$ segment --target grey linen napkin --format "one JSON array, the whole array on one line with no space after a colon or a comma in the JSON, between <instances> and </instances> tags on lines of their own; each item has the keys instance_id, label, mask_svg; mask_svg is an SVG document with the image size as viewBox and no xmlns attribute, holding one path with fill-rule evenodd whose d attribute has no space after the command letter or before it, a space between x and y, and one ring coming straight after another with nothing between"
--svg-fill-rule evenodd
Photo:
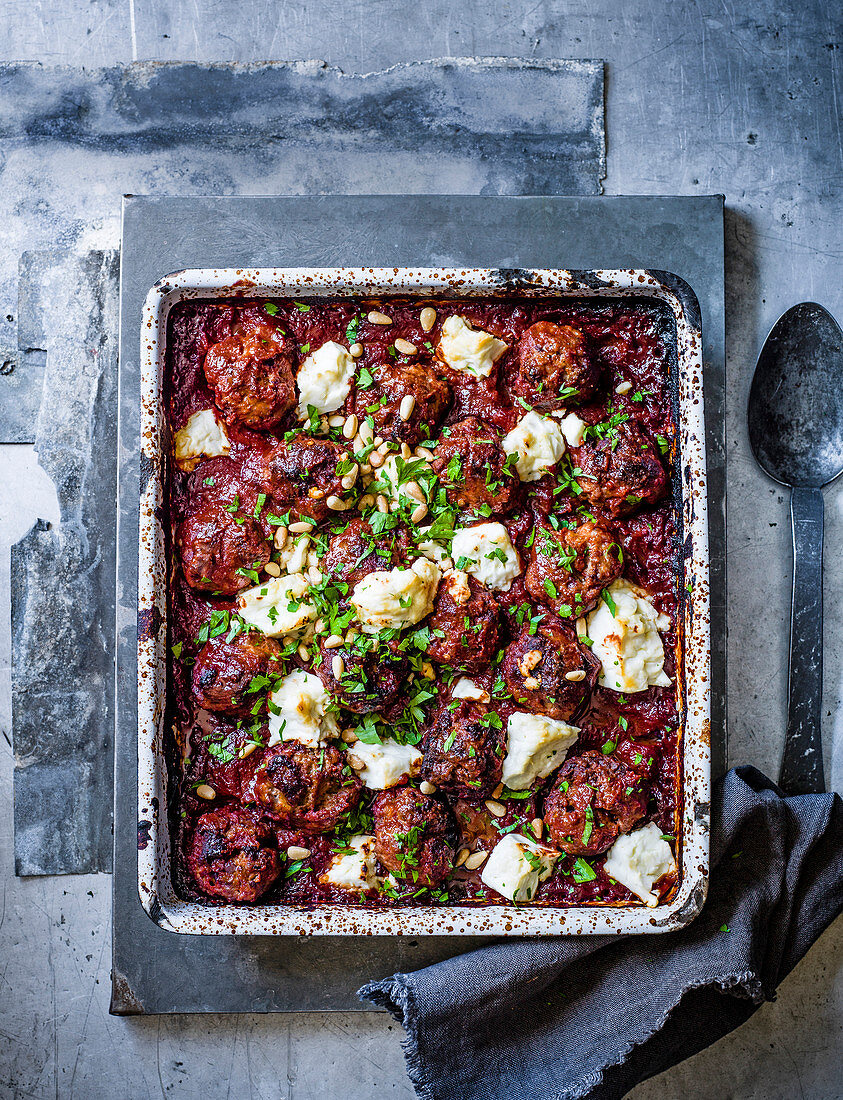
<instances>
[{"instance_id":1,"label":"grey linen napkin","mask_svg":"<svg viewBox=\"0 0 843 1100\"><path fill-rule=\"evenodd\" d=\"M573 1100L584 1097L612 1100L624 1096L634 1085L701 1050L751 1017L843 907L843 804L836 794L787 798L755 768L745 767L730 772L717 785L712 806L712 873L708 899L700 916L688 928L662 936L555 938L502 942L428 967L363 986L359 995L388 1010L404 1025L408 1073L421 1100Z\"/></svg>"}]
</instances>

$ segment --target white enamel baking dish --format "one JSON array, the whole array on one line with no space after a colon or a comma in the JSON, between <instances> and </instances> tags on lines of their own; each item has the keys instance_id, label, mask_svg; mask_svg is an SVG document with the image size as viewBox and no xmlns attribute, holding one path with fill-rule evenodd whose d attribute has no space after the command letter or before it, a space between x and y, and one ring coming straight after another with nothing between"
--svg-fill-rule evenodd
<instances>
[{"instance_id":1,"label":"white enamel baking dish","mask_svg":"<svg viewBox=\"0 0 843 1100\"><path fill-rule=\"evenodd\" d=\"M699 309L693 292L681 279L668 273L639 270L595 270L591 271L484 269L337 268L333 269L223 269L180 271L157 282L146 297L141 334L142 440L138 606L138 818L149 838L138 852L138 888L143 907L162 928L176 932L205 935L527 935L666 932L687 925L701 909L707 889L710 786L709 675L709 590L704 419ZM683 575L677 667L684 776L682 826L678 845L681 876L673 901L650 909L641 904L571 907L413 907L379 910L350 905L204 905L177 897L172 884L165 740L167 575L163 530L159 520L168 460L168 437L163 410L162 386L168 313L174 304L185 299L322 296L411 296L456 298L476 295L585 298L654 297L668 304L676 321L678 360L679 454L675 467L682 479Z\"/></svg>"}]
</instances>

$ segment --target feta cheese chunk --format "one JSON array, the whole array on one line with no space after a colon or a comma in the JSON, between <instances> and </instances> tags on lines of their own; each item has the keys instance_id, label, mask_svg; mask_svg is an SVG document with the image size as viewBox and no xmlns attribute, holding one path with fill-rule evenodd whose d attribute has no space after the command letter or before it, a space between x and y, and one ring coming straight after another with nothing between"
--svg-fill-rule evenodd
<instances>
[{"instance_id":1,"label":"feta cheese chunk","mask_svg":"<svg viewBox=\"0 0 843 1100\"><path fill-rule=\"evenodd\" d=\"M224 428L212 409L205 409L193 413L182 428L177 431L174 440L176 462L183 471L192 471L202 458L230 454L230 444Z\"/></svg>"},{"instance_id":2,"label":"feta cheese chunk","mask_svg":"<svg viewBox=\"0 0 843 1100\"><path fill-rule=\"evenodd\" d=\"M367 744L358 740L349 750L349 761L358 773L364 784L371 789L382 790L395 786L406 777L412 778L418 775L424 754L412 745L401 745L393 741L388 741L382 744Z\"/></svg>"},{"instance_id":3,"label":"feta cheese chunk","mask_svg":"<svg viewBox=\"0 0 843 1100\"><path fill-rule=\"evenodd\" d=\"M282 741L297 741L306 746L316 748L323 746L339 732L335 716L327 711L332 700L318 677L298 668L287 675L269 696L272 707L268 718L269 740L268 744L272 746Z\"/></svg>"},{"instance_id":4,"label":"feta cheese chunk","mask_svg":"<svg viewBox=\"0 0 843 1100\"><path fill-rule=\"evenodd\" d=\"M660 828L651 821L645 826L627 834L619 836L607 854L604 867L606 873L623 885L648 905L655 908L660 900L653 890L654 883L675 868L675 863L670 845L663 839Z\"/></svg>"},{"instance_id":5,"label":"feta cheese chunk","mask_svg":"<svg viewBox=\"0 0 843 1100\"><path fill-rule=\"evenodd\" d=\"M458 315L451 315L443 324L438 349L442 358L453 369L466 372L479 377L488 377L494 364L508 348L507 344L485 331L472 328L465 319Z\"/></svg>"},{"instance_id":6,"label":"feta cheese chunk","mask_svg":"<svg viewBox=\"0 0 843 1100\"><path fill-rule=\"evenodd\" d=\"M506 527L502 523L490 522L456 530L453 537L451 555L458 569L467 572L491 589L508 591L514 578L522 571L518 554L512 544Z\"/></svg>"},{"instance_id":7,"label":"feta cheese chunk","mask_svg":"<svg viewBox=\"0 0 843 1100\"><path fill-rule=\"evenodd\" d=\"M375 848L375 839L373 835L360 834L350 838L347 846L354 851L334 855L328 867L320 877L320 881L326 884L356 892L368 890L378 886L379 880L376 869Z\"/></svg>"},{"instance_id":8,"label":"feta cheese chunk","mask_svg":"<svg viewBox=\"0 0 843 1100\"><path fill-rule=\"evenodd\" d=\"M570 447L577 447L582 444L587 425L579 416L574 413L570 413L561 420L560 427L566 443Z\"/></svg>"},{"instance_id":9,"label":"feta cheese chunk","mask_svg":"<svg viewBox=\"0 0 843 1100\"><path fill-rule=\"evenodd\" d=\"M309 587L308 579L302 573L274 578L270 578L256 586L245 591L237 597L237 610L243 620L268 635L277 637L289 634L302 634L316 618L316 608L304 599Z\"/></svg>"},{"instance_id":10,"label":"feta cheese chunk","mask_svg":"<svg viewBox=\"0 0 843 1100\"><path fill-rule=\"evenodd\" d=\"M534 411L530 411L521 418L516 425L503 439L501 444L506 455L516 454L516 468L521 480L527 482L535 481L541 478L549 468L557 463L565 451L565 441L561 427L555 420L542 416Z\"/></svg>"},{"instance_id":11,"label":"feta cheese chunk","mask_svg":"<svg viewBox=\"0 0 843 1100\"><path fill-rule=\"evenodd\" d=\"M450 695L454 699L465 699L475 701L490 702L490 694L468 677L462 677L455 683Z\"/></svg>"},{"instance_id":12,"label":"feta cheese chunk","mask_svg":"<svg viewBox=\"0 0 843 1100\"><path fill-rule=\"evenodd\" d=\"M652 686L670 687L671 681L664 671L664 647L659 632L670 628L669 617L658 613L643 590L621 578L609 585L608 593L615 606L614 615L604 599L588 618L588 635L593 641L592 651L601 661L600 685L619 692L630 693L643 691Z\"/></svg>"},{"instance_id":13,"label":"feta cheese chunk","mask_svg":"<svg viewBox=\"0 0 843 1100\"><path fill-rule=\"evenodd\" d=\"M511 901L526 902L533 900L540 884L551 874L559 853L516 833L508 833L500 839L486 862L480 877L484 884Z\"/></svg>"},{"instance_id":14,"label":"feta cheese chunk","mask_svg":"<svg viewBox=\"0 0 843 1100\"><path fill-rule=\"evenodd\" d=\"M527 790L537 779L546 777L564 761L569 748L576 740L580 732L579 728L546 716L516 711L509 717L507 725L507 750L502 769L502 782L512 790Z\"/></svg>"},{"instance_id":15,"label":"feta cheese chunk","mask_svg":"<svg viewBox=\"0 0 843 1100\"><path fill-rule=\"evenodd\" d=\"M397 629L417 623L431 612L441 573L437 565L425 558L419 558L408 568L395 567L391 569L372 572L356 583L350 600L365 633L376 633L383 629Z\"/></svg>"},{"instance_id":16,"label":"feta cheese chunk","mask_svg":"<svg viewBox=\"0 0 843 1100\"><path fill-rule=\"evenodd\" d=\"M314 406L319 413L331 413L340 408L348 395L356 364L346 348L334 341L328 341L308 356L300 367L296 380L299 392L299 419L307 420L307 406Z\"/></svg>"}]
</instances>

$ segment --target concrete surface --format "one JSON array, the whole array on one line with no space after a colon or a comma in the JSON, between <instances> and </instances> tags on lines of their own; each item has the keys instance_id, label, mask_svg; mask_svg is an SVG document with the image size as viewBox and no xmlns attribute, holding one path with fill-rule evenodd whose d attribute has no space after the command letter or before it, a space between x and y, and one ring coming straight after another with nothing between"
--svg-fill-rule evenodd
<instances>
[{"instance_id":1,"label":"concrete surface","mask_svg":"<svg viewBox=\"0 0 843 1100\"><path fill-rule=\"evenodd\" d=\"M780 312L800 299L814 298L843 317L843 290L838 271L843 252L843 152L840 133L841 15L839 0L735 5L731 0L659 0L646 4L467 0L461 6L433 0L408 6L397 0L331 0L282 7L265 0L197 0L188 6L153 0L64 0L60 5L20 0L0 0L1 59L33 59L50 63L105 64L136 58L227 60L316 57L358 72L403 60L458 54L602 58L607 60L608 193L726 193L730 211L727 234L727 335L729 348L730 736L732 759L776 772L784 723L785 664L789 590L789 523L785 496L756 470L749 454L742 415L752 367L763 337ZM7 794L0 801L0 862L6 882L3 908L2 1031L8 1045L0 1060L0 1096L93 1098L167 1096L318 1097L333 1100L412 1095L403 1072L396 1028L384 1016L216 1017L113 1020L107 1016L108 879L103 876L26 880L12 879L11 808ZM839 920L782 987L779 999L718 1045L633 1091L634 1100L687 1096L699 1100L802 1097L831 1100L843 1094L839 1063L843 927ZM843 753L832 754L843 675L843 573L836 552L843 530L843 494L834 487L826 492L826 743L833 785L843 787ZM3 448L2 537L5 548L56 502L24 446ZM0 693L8 699L8 609L3 607ZM11 753L1 741L3 791L11 781Z\"/></svg>"}]
</instances>

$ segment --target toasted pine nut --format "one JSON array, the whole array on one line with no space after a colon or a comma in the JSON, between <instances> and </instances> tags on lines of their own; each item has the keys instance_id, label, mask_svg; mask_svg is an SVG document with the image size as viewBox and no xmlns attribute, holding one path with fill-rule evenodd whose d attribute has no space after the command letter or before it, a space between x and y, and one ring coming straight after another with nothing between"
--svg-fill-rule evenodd
<instances>
[{"instance_id":1,"label":"toasted pine nut","mask_svg":"<svg viewBox=\"0 0 843 1100\"><path fill-rule=\"evenodd\" d=\"M326 502L329 509L336 511L344 511L348 507L347 503L340 498L334 495L329 495Z\"/></svg>"},{"instance_id":2,"label":"toasted pine nut","mask_svg":"<svg viewBox=\"0 0 843 1100\"><path fill-rule=\"evenodd\" d=\"M377 451L373 451L369 456L369 463L373 469L377 469L381 467L385 459L381 453Z\"/></svg>"},{"instance_id":3,"label":"toasted pine nut","mask_svg":"<svg viewBox=\"0 0 843 1100\"><path fill-rule=\"evenodd\" d=\"M487 860L488 853L484 851L478 851L471 854L465 861L465 866L467 870L476 870Z\"/></svg>"},{"instance_id":4,"label":"toasted pine nut","mask_svg":"<svg viewBox=\"0 0 843 1100\"><path fill-rule=\"evenodd\" d=\"M412 457L412 451L407 443L401 443L401 454L406 461Z\"/></svg>"},{"instance_id":5,"label":"toasted pine nut","mask_svg":"<svg viewBox=\"0 0 843 1100\"><path fill-rule=\"evenodd\" d=\"M346 645L352 645L357 635L353 629L349 629L346 633L344 639Z\"/></svg>"},{"instance_id":6,"label":"toasted pine nut","mask_svg":"<svg viewBox=\"0 0 843 1100\"><path fill-rule=\"evenodd\" d=\"M305 661L308 660L310 655L307 646L303 643L298 646L297 650L299 658Z\"/></svg>"},{"instance_id":7,"label":"toasted pine nut","mask_svg":"<svg viewBox=\"0 0 843 1100\"><path fill-rule=\"evenodd\" d=\"M470 850L467 848L462 848L458 854L455 861L455 867L459 867L465 863L470 854Z\"/></svg>"},{"instance_id":8,"label":"toasted pine nut","mask_svg":"<svg viewBox=\"0 0 843 1100\"><path fill-rule=\"evenodd\" d=\"M317 585L321 583L323 578L321 571L316 566L311 566L307 571L308 577L312 585Z\"/></svg>"},{"instance_id":9,"label":"toasted pine nut","mask_svg":"<svg viewBox=\"0 0 843 1100\"><path fill-rule=\"evenodd\" d=\"M360 509L372 507L375 503L375 497L370 493L365 493L358 502Z\"/></svg>"},{"instance_id":10,"label":"toasted pine nut","mask_svg":"<svg viewBox=\"0 0 843 1100\"><path fill-rule=\"evenodd\" d=\"M390 444L382 440L376 440L375 445L377 452L385 456L389 453L390 449Z\"/></svg>"},{"instance_id":11,"label":"toasted pine nut","mask_svg":"<svg viewBox=\"0 0 843 1100\"><path fill-rule=\"evenodd\" d=\"M351 730L350 729L342 731L341 736L342 740L347 744L354 744L358 739L356 734Z\"/></svg>"},{"instance_id":12,"label":"toasted pine nut","mask_svg":"<svg viewBox=\"0 0 843 1100\"><path fill-rule=\"evenodd\" d=\"M311 853L310 849L294 845L290 845L286 850L287 858L293 861L307 858Z\"/></svg>"},{"instance_id":13,"label":"toasted pine nut","mask_svg":"<svg viewBox=\"0 0 843 1100\"><path fill-rule=\"evenodd\" d=\"M310 533L314 529L314 524L309 521L299 521L289 525L289 531L294 534Z\"/></svg>"},{"instance_id":14,"label":"toasted pine nut","mask_svg":"<svg viewBox=\"0 0 843 1100\"><path fill-rule=\"evenodd\" d=\"M412 355L416 353L417 349L415 345L403 338L397 337L394 342L395 349L401 354L406 355Z\"/></svg>"},{"instance_id":15,"label":"toasted pine nut","mask_svg":"<svg viewBox=\"0 0 843 1100\"><path fill-rule=\"evenodd\" d=\"M378 509L381 513L385 513L389 511L389 503L384 495L380 494L377 498L377 505Z\"/></svg>"},{"instance_id":16,"label":"toasted pine nut","mask_svg":"<svg viewBox=\"0 0 843 1100\"><path fill-rule=\"evenodd\" d=\"M333 414L328 419L328 423L329 427L334 428L342 427L345 421L345 417L341 414Z\"/></svg>"},{"instance_id":17,"label":"toasted pine nut","mask_svg":"<svg viewBox=\"0 0 843 1100\"><path fill-rule=\"evenodd\" d=\"M542 837L544 825L542 818L535 818L531 823L531 827L534 834L539 840Z\"/></svg>"},{"instance_id":18,"label":"toasted pine nut","mask_svg":"<svg viewBox=\"0 0 843 1100\"><path fill-rule=\"evenodd\" d=\"M496 817L503 817L506 813L506 807L501 803L491 799L485 801L485 805L490 814Z\"/></svg>"},{"instance_id":19,"label":"toasted pine nut","mask_svg":"<svg viewBox=\"0 0 843 1100\"><path fill-rule=\"evenodd\" d=\"M369 423L365 420L359 423L358 433L365 446L372 442L374 435L373 429Z\"/></svg>"},{"instance_id":20,"label":"toasted pine nut","mask_svg":"<svg viewBox=\"0 0 843 1100\"><path fill-rule=\"evenodd\" d=\"M405 494L409 496L420 503L426 502L426 498L424 493L419 484L415 481L411 481L403 487Z\"/></svg>"},{"instance_id":21,"label":"toasted pine nut","mask_svg":"<svg viewBox=\"0 0 843 1100\"><path fill-rule=\"evenodd\" d=\"M341 647L343 644L343 637L332 633L325 641L323 646L327 649L333 649Z\"/></svg>"},{"instance_id":22,"label":"toasted pine nut","mask_svg":"<svg viewBox=\"0 0 843 1100\"><path fill-rule=\"evenodd\" d=\"M425 504L419 504L413 511L411 514L411 518L412 522L418 524L428 515L428 506Z\"/></svg>"},{"instance_id":23,"label":"toasted pine nut","mask_svg":"<svg viewBox=\"0 0 843 1100\"><path fill-rule=\"evenodd\" d=\"M280 526L275 530L274 544L277 549L283 549L288 539L288 529L284 526Z\"/></svg>"},{"instance_id":24,"label":"toasted pine nut","mask_svg":"<svg viewBox=\"0 0 843 1100\"><path fill-rule=\"evenodd\" d=\"M373 324L386 326L392 324L392 318L382 312L376 311L370 311L367 316L368 321Z\"/></svg>"},{"instance_id":25,"label":"toasted pine nut","mask_svg":"<svg viewBox=\"0 0 843 1100\"><path fill-rule=\"evenodd\" d=\"M357 480L360 470L359 466L355 465L351 471L347 475L342 478L341 483L344 489L350 489L353 487Z\"/></svg>"},{"instance_id":26,"label":"toasted pine nut","mask_svg":"<svg viewBox=\"0 0 843 1100\"><path fill-rule=\"evenodd\" d=\"M503 791L503 783L499 783L494 789L492 793L492 797L496 799L499 798Z\"/></svg>"},{"instance_id":27,"label":"toasted pine nut","mask_svg":"<svg viewBox=\"0 0 843 1100\"><path fill-rule=\"evenodd\" d=\"M425 780L420 783L419 788L420 792L426 795L431 795L435 792L437 788L432 784L426 780Z\"/></svg>"},{"instance_id":28,"label":"toasted pine nut","mask_svg":"<svg viewBox=\"0 0 843 1100\"><path fill-rule=\"evenodd\" d=\"M333 675L336 680L340 680L345 670L345 664L341 654L337 654L333 657L331 666Z\"/></svg>"},{"instance_id":29,"label":"toasted pine nut","mask_svg":"<svg viewBox=\"0 0 843 1100\"><path fill-rule=\"evenodd\" d=\"M401 419L406 421L410 419L416 403L414 395L408 394L402 398L399 409L399 415Z\"/></svg>"},{"instance_id":30,"label":"toasted pine nut","mask_svg":"<svg viewBox=\"0 0 843 1100\"><path fill-rule=\"evenodd\" d=\"M632 383L629 381L624 381L617 385L615 389L616 394L622 395L628 393L632 388Z\"/></svg>"},{"instance_id":31,"label":"toasted pine nut","mask_svg":"<svg viewBox=\"0 0 843 1100\"><path fill-rule=\"evenodd\" d=\"M343 422L343 437L348 440L353 439L357 432L359 422L356 414L351 413Z\"/></svg>"},{"instance_id":32,"label":"toasted pine nut","mask_svg":"<svg viewBox=\"0 0 843 1100\"><path fill-rule=\"evenodd\" d=\"M196 788L195 792L198 797L204 800L212 800L216 798L216 792L214 788L207 784L201 784Z\"/></svg>"},{"instance_id":33,"label":"toasted pine nut","mask_svg":"<svg viewBox=\"0 0 843 1100\"><path fill-rule=\"evenodd\" d=\"M359 342L355 342L349 349L349 354L354 358L359 358L363 355L364 349L363 345Z\"/></svg>"},{"instance_id":34,"label":"toasted pine nut","mask_svg":"<svg viewBox=\"0 0 843 1100\"><path fill-rule=\"evenodd\" d=\"M586 670L575 670L566 673L565 676L566 680L573 682L579 682L586 678Z\"/></svg>"},{"instance_id":35,"label":"toasted pine nut","mask_svg":"<svg viewBox=\"0 0 843 1100\"><path fill-rule=\"evenodd\" d=\"M422 458L429 462L434 460L435 456L429 449L420 446L415 449L415 457Z\"/></svg>"},{"instance_id":36,"label":"toasted pine nut","mask_svg":"<svg viewBox=\"0 0 843 1100\"><path fill-rule=\"evenodd\" d=\"M238 757L241 759L247 758L254 750L260 746L254 741L250 741L241 748L238 753Z\"/></svg>"},{"instance_id":37,"label":"toasted pine nut","mask_svg":"<svg viewBox=\"0 0 843 1100\"><path fill-rule=\"evenodd\" d=\"M429 306L422 309L420 315L420 323L421 327L424 332L430 332L435 324L437 315L435 309Z\"/></svg>"},{"instance_id":38,"label":"toasted pine nut","mask_svg":"<svg viewBox=\"0 0 843 1100\"><path fill-rule=\"evenodd\" d=\"M264 571L270 576L275 577L279 577L281 573L280 567L276 562L268 561L264 567Z\"/></svg>"}]
</instances>

